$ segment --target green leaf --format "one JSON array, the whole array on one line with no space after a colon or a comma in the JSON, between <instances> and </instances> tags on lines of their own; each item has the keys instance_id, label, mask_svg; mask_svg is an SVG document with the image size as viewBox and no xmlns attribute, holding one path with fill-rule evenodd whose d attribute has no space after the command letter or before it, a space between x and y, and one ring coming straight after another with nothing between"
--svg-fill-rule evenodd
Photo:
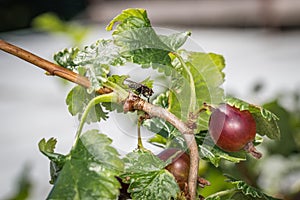
<instances>
[{"instance_id":1,"label":"green leaf","mask_svg":"<svg viewBox=\"0 0 300 200\"><path fill-rule=\"evenodd\" d=\"M107 27L107 30L112 30L115 23L118 23L115 28L112 34L114 39L114 43L121 48L120 52L124 58L131 62L139 64L144 68L152 67L153 69L157 69L158 71L163 73L168 76L171 75L173 68L169 54L170 52L175 51L179 48L184 44L191 33L189 32L170 34L172 35L158 35L153 28L152 28L146 12L144 9L126 9L119 15L113 19Z\"/></svg>"},{"instance_id":2,"label":"green leaf","mask_svg":"<svg viewBox=\"0 0 300 200\"><path fill-rule=\"evenodd\" d=\"M119 51L119 47L115 46L112 40L106 40L102 39L97 41L89 46L85 46L83 49L75 48L77 47L67 49L57 52L54 56L54 60L60 65L64 67L72 70L76 70L80 66L84 66L89 64L98 65L112 65L116 66L119 65L123 65L125 60L120 56Z\"/></svg>"},{"instance_id":3,"label":"green leaf","mask_svg":"<svg viewBox=\"0 0 300 200\"><path fill-rule=\"evenodd\" d=\"M125 164L125 173L146 173L150 171L157 171L162 169L165 167L165 163L152 153L148 151L137 150L126 155L127 156L123 158L123 160Z\"/></svg>"},{"instance_id":4,"label":"green leaf","mask_svg":"<svg viewBox=\"0 0 300 200\"><path fill-rule=\"evenodd\" d=\"M80 50L79 48L75 47L74 48L64 49L56 53L53 58L59 65L71 70L75 71L77 69L78 65L78 64L73 61L75 57L76 57Z\"/></svg>"},{"instance_id":5,"label":"green leaf","mask_svg":"<svg viewBox=\"0 0 300 200\"><path fill-rule=\"evenodd\" d=\"M231 153L225 152L218 148L205 145L199 145L199 151L200 157L211 162L211 163L217 167L218 167L221 160L222 159L227 160L231 162L238 163L241 161L247 160L245 154L241 153Z\"/></svg>"},{"instance_id":6,"label":"green leaf","mask_svg":"<svg viewBox=\"0 0 300 200\"><path fill-rule=\"evenodd\" d=\"M102 87L107 80L107 76L110 70L109 66L111 65L115 66L124 64L125 60L119 53L119 48L114 44L112 40L105 40L101 39L89 46L84 47L83 49L75 48L65 49L59 52L54 55L54 60L60 65L68 69L78 72L78 67L84 67L86 70L85 76L89 78L91 85L90 92L98 89Z\"/></svg>"},{"instance_id":7,"label":"green leaf","mask_svg":"<svg viewBox=\"0 0 300 200\"><path fill-rule=\"evenodd\" d=\"M257 133L263 136L265 135L271 139L280 139L280 130L277 124L277 122L279 119L276 115L271 112L270 111L258 106L251 104L248 103L239 99L231 97L229 97L224 100L230 105L240 109L241 110L249 110L256 122L256 129Z\"/></svg>"},{"instance_id":8,"label":"green leaf","mask_svg":"<svg viewBox=\"0 0 300 200\"><path fill-rule=\"evenodd\" d=\"M121 176L124 182L130 184L128 190L131 194L132 199L141 200L154 200L152 199L165 200L175 198L180 191L179 187L173 175L163 168L168 165L162 161L151 152L138 150L134 152L127 154L123 160L125 164L125 173Z\"/></svg>"},{"instance_id":9,"label":"green leaf","mask_svg":"<svg viewBox=\"0 0 300 200\"><path fill-rule=\"evenodd\" d=\"M159 139L159 141L156 135L156 139L152 138L148 141L150 142L154 142L154 144L158 145L160 144L166 148L176 148L187 149L187 146L183 137L181 133L172 125L168 122L162 119L158 118L150 118L152 119L148 119L143 122L143 126L144 126L149 130L164 138L165 139ZM158 142L161 141L161 143Z\"/></svg>"},{"instance_id":10,"label":"green leaf","mask_svg":"<svg viewBox=\"0 0 300 200\"><path fill-rule=\"evenodd\" d=\"M164 35L159 35L161 41L162 41L173 51L175 51L179 49L186 41L191 34L191 32L178 32L180 33L175 33L168 36Z\"/></svg>"},{"instance_id":11,"label":"green leaf","mask_svg":"<svg viewBox=\"0 0 300 200\"><path fill-rule=\"evenodd\" d=\"M77 56L74 58L74 62L78 65L92 64L96 66L99 65L111 65L115 66L119 65L123 65L125 61L121 56L119 53L119 49L116 45L115 47L113 40L108 40L102 39L97 41L89 46L84 47L84 49L78 52Z\"/></svg>"},{"instance_id":12,"label":"green leaf","mask_svg":"<svg viewBox=\"0 0 300 200\"><path fill-rule=\"evenodd\" d=\"M65 159L65 156L54 152L54 151L57 141L55 138L51 138L48 140L42 139L38 144L40 152L44 154L46 156L52 161L56 162L63 163Z\"/></svg>"},{"instance_id":13,"label":"green leaf","mask_svg":"<svg viewBox=\"0 0 300 200\"><path fill-rule=\"evenodd\" d=\"M89 94L86 90L86 89L81 86L75 86L69 93L67 96L66 101L67 106L68 104L68 109L69 111L73 116L78 115L79 119L80 119L83 112L90 101L92 99L97 95L94 93ZM101 120L105 120L108 118L107 113L102 109L101 104L98 104L94 106L94 108L88 114L88 116L86 122L89 123L93 122L97 122Z\"/></svg>"},{"instance_id":14,"label":"green leaf","mask_svg":"<svg viewBox=\"0 0 300 200\"><path fill-rule=\"evenodd\" d=\"M53 153L56 145L57 141L55 138L51 138L47 141L44 139L41 140L38 145L39 146L39 150L44 153Z\"/></svg>"},{"instance_id":15,"label":"green leaf","mask_svg":"<svg viewBox=\"0 0 300 200\"><path fill-rule=\"evenodd\" d=\"M171 90L169 98L169 110L179 118L184 121L188 120L190 112L190 105L191 101L196 101L196 109L200 109L203 107L203 103L218 104L223 101L224 92L222 88L220 88L224 81L224 75L222 71L225 66L223 62L219 62L224 58L220 55L209 53L209 54L197 52L182 51L180 51L180 55L183 59L191 75L193 80L194 86L192 86L188 72L183 68L182 63L176 59L172 62L175 66L176 71L172 75L172 83ZM201 130L207 130L208 125L209 115L207 112L202 112L198 118L197 122L198 128L197 133ZM196 94L196 100L191 98L194 91ZM197 112L197 110L193 110L193 112Z\"/></svg>"},{"instance_id":16,"label":"green leaf","mask_svg":"<svg viewBox=\"0 0 300 200\"><path fill-rule=\"evenodd\" d=\"M69 155L63 168L58 177L52 190L47 199L104 199L102 200L111 199L116 199L119 194L120 183L116 178L123 170L123 163L115 149L110 146L112 141L105 134L99 134L97 130L91 130L82 135L80 139Z\"/></svg>"},{"instance_id":17,"label":"green leaf","mask_svg":"<svg viewBox=\"0 0 300 200\"><path fill-rule=\"evenodd\" d=\"M160 118L152 118L144 121L143 124L147 129L157 134L153 137L148 140L149 142L155 144L153 145L158 145L163 146L166 148L174 148L187 149L187 146L185 141L182 135L173 125L166 121Z\"/></svg>"},{"instance_id":18,"label":"green leaf","mask_svg":"<svg viewBox=\"0 0 300 200\"><path fill-rule=\"evenodd\" d=\"M243 181L241 181L227 175L225 176L227 177L229 182L233 184L237 190L241 191L243 195L247 197L252 197L248 199L261 200L279 200L277 199L267 195L258 189L251 186L250 186Z\"/></svg>"},{"instance_id":19,"label":"green leaf","mask_svg":"<svg viewBox=\"0 0 300 200\"><path fill-rule=\"evenodd\" d=\"M222 72L225 66L225 60L223 56L216 54L212 53L208 53L208 54L211 59L211 60L214 64L219 70L219 71L222 75L223 79L225 76L226 75Z\"/></svg>"},{"instance_id":20,"label":"green leaf","mask_svg":"<svg viewBox=\"0 0 300 200\"><path fill-rule=\"evenodd\" d=\"M51 178L49 182L51 183L49 184L53 184L57 178L65 163L67 158L65 155L59 154L54 152L57 141L56 139L52 138L51 138L47 141L44 139L41 140L38 145L39 147L40 152L41 152L50 159L50 176Z\"/></svg>"},{"instance_id":21,"label":"green leaf","mask_svg":"<svg viewBox=\"0 0 300 200\"><path fill-rule=\"evenodd\" d=\"M221 160L222 159L227 160L231 162L238 163L242 161L246 160L246 156L245 152L226 152L216 146L210 136L207 135L208 133L204 131L197 134L195 135L199 150L199 155L201 158L210 162L215 166L218 167Z\"/></svg>"},{"instance_id":22,"label":"green leaf","mask_svg":"<svg viewBox=\"0 0 300 200\"><path fill-rule=\"evenodd\" d=\"M149 130L162 136L167 139L174 130L176 128L168 122L162 119L158 118L150 118L152 119L148 119L143 122L143 126L144 126L149 129Z\"/></svg>"},{"instance_id":23,"label":"green leaf","mask_svg":"<svg viewBox=\"0 0 300 200\"><path fill-rule=\"evenodd\" d=\"M150 20L148 19L146 11L143 9L126 9L119 15L113 19L107 27L107 30L112 30L115 23L118 23L115 28L112 34L113 35L114 43L121 48L120 52L124 58L125 58L130 62L136 63L142 65L142 67L146 68L150 67L166 74L170 76L172 67L170 58L168 54L172 51L172 47L175 48L181 46L185 40L180 38L180 36L171 36L167 42L167 44L162 41L161 38L165 39L168 36L160 36L156 34L155 30L151 27Z\"/></svg>"},{"instance_id":24,"label":"green leaf","mask_svg":"<svg viewBox=\"0 0 300 200\"><path fill-rule=\"evenodd\" d=\"M130 177L133 180L130 185L128 189L128 192L130 192L133 200L151 200L155 199L160 200L166 200L171 199L176 197L179 191L179 188L172 174L167 171L168 170L163 169L163 170L144 173L142 174L135 174Z\"/></svg>"},{"instance_id":25,"label":"green leaf","mask_svg":"<svg viewBox=\"0 0 300 200\"><path fill-rule=\"evenodd\" d=\"M123 57L127 59L127 61L142 65L145 68L151 67L155 69L159 68L159 72L163 72L167 75L171 74L170 73L170 68L172 68L171 64L171 60L169 56L171 49L162 42L159 37L151 27L142 28L136 29L131 29L118 33L117 35L113 33L114 43L121 48L120 52Z\"/></svg>"},{"instance_id":26,"label":"green leaf","mask_svg":"<svg viewBox=\"0 0 300 200\"><path fill-rule=\"evenodd\" d=\"M133 27L141 28L142 27L149 27L151 26L150 21L148 18L147 13L145 9L141 9L131 8L129 9L123 10L121 14L117 15L108 25L105 29L109 31L112 30L115 23L119 23L115 29L114 33L121 32L119 31L127 30Z\"/></svg>"}]
</instances>

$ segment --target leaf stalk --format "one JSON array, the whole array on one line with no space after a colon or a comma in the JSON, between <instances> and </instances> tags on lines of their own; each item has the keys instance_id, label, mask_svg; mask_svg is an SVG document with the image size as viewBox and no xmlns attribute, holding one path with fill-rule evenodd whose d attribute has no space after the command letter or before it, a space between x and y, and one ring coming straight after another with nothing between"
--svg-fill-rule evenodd
<instances>
[{"instance_id":1,"label":"leaf stalk","mask_svg":"<svg viewBox=\"0 0 300 200\"><path fill-rule=\"evenodd\" d=\"M117 102L118 97L116 93L112 92L113 93L105 94L104 94L97 96L90 101L86 107L86 108L84 111L80 120L80 122L75 138L75 142L73 146L74 147L75 147L81 135L83 128L83 127L85 123L89 113L92 108L96 105L103 102Z\"/></svg>"},{"instance_id":2,"label":"leaf stalk","mask_svg":"<svg viewBox=\"0 0 300 200\"><path fill-rule=\"evenodd\" d=\"M193 113L196 109L196 91L194 79L192 74L187 65L183 59L179 54L175 53L174 54L180 62L183 68L186 72L189 78L189 83L191 95L190 93L190 103L188 111L190 111L187 113Z\"/></svg>"}]
</instances>

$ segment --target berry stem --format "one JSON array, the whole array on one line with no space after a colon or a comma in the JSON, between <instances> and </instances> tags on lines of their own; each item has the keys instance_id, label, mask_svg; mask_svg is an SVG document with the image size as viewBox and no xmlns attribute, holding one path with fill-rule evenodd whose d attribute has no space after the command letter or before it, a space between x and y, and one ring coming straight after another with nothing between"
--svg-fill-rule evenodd
<instances>
[{"instance_id":1,"label":"berry stem","mask_svg":"<svg viewBox=\"0 0 300 200\"><path fill-rule=\"evenodd\" d=\"M252 142L250 142L246 144L244 148L245 151L251 154L254 158L259 159L262 157L262 153L259 152L255 147Z\"/></svg>"}]
</instances>

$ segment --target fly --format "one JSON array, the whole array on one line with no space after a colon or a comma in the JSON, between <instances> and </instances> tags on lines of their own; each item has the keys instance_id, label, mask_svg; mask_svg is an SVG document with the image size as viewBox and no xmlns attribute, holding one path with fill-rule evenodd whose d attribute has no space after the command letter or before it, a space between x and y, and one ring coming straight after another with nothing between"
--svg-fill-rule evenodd
<instances>
[{"instance_id":1,"label":"fly","mask_svg":"<svg viewBox=\"0 0 300 200\"><path fill-rule=\"evenodd\" d=\"M128 87L132 89L139 95L141 94L142 95L146 98L147 98L147 99L149 103L149 99L152 95L154 93L152 89L140 83L138 83L134 81L127 79L124 81L124 83L129 86Z\"/></svg>"}]
</instances>

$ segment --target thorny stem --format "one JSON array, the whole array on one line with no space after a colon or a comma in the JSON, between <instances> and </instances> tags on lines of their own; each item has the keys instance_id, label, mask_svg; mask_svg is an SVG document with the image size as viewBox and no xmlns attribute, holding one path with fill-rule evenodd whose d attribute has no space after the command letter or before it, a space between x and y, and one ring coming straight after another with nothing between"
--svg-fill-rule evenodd
<instances>
[{"instance_id":1,"label":"thorny stem","mask_svg":"<svg viewBox=\"0 0 300 200\"><path fill-rule=\"evenodd\" d=\"M147 102L138 97L135 99L133 108L136 110L142 110L147 113L152 117L158 117L164 119L169 122L175 127L182 133L190 151L190 170L188 182L189 196L192 200L196 199L196 188L197 184L198 172L199 157L197 144L192 130L184 123L174 115L165 109L154 105ZM23 49L8 43L0 39L0 49L8 53L18 57L43 69L50 75L57 76L82 86L88 88L91 86L89 80L85 77L71 71L44 59ZM96 92L102 94L112 93L112 90L108 88L101 89ZM96 100L90 103L95 105ZM80 133L78 133L76 137L79 137ZM104 97L99 96L100 99ZM86 111L87 116L88 111ZM82 129L84 121L81 128Z\"/></svg>"}]
</instances>

